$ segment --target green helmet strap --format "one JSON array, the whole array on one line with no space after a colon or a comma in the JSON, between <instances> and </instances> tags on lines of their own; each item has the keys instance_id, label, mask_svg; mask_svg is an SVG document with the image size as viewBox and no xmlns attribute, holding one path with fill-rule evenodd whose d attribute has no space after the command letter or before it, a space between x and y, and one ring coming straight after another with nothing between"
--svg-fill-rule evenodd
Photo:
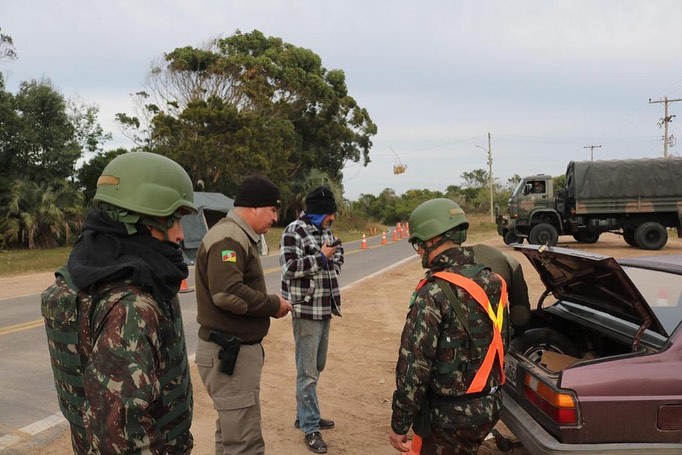
<instances>
[{"instance_id":1,"label":"green helmet strap","mask_svg":"<svg viewBox=\"0 0 682 455\"><path fill-rule=\"evenodd\" d=\"M119 222L124 224L129 235L134 235L137 231L136 225L140 220L140 215L118 207L101 202L96 203L96 207L114 221Z\"/></svg>"},{"instance_id":2,"label":"green helmet strap","mask_svg":"<svg viewBox=\"0 0 682 455\"><path fill-rule=\"evenodd\" d=\"M166 240L170 240L168 236L168 231L175 223L177 220L181 219L181 215L174 214L166 218L162 221L158 221L160 219L147 216L141 216L141 223L148 226L155 228L163 233Z\"/></svg>"},{"instance_id":3,"label":"green helmet strap","mask_svg":"<svg viewBox=\"0 0 682 455\"><path fill-rule=\"evenodd\" d=\"M446 232L431 246L426 246L426 244L422 242L422 249L424 250L424 254L422 256L422 264L423 268L429 268L429 257L431 252L440 246L449 241L451 241L457 244L460 244L466 241L467 231L463 229L453 229Z\"/></svg>"},{"instance_id":4,"label":"green helmet strap","mask_svg":"<svg viewBox=\"0 0 682 455\"><path fill-rule=\"evenodd\" d=\"M124 224L129 235L137 234L137 224L143 224L155 228L164 233L164 237L168 240L168 230L183 216L175 214L165 217L162 222L157 218L138 214L100 201L96 206L101 211L114 221Z\"/></svg>"},{"instance_id":5,"label":"green helmet strap","mask_svg":"<svg viewBox=\"0 0 682 455\"><path fill-rule=\"evenodd\" d=\"M467 238L467 229L453 229L444 233L444 237L448 238L454 242L460 244L465 242Z\"/></svg>"}]
</instances>

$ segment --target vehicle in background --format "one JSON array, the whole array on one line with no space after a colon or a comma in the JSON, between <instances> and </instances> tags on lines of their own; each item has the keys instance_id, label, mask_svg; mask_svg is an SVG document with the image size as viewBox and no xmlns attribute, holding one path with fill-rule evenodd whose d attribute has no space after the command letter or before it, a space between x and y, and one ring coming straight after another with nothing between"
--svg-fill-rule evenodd
<instances>
[{"instance_id":1,"label":"vehicle in background","mask_svg":"<svg viewBox=\"0 0 682 455\"><path fill-rule=\"evenodd\" d=\"M526 177L517 186L509 200L507 214L502 216L497 206L496 228L506 244L521 243L526 239L533 244L556 245L560 235L572 235L577 241L585 243L596 243L603 232L612 232L622 235L629 245L649 250L659 250L667 243L668 235L666 228L677 228L678 237L682 237L682 159L644 159L570 162L566 170L566 188L554 188L553 177L543 174Z\"/></svg>"},{"instance_id":2,"label":"vehicle in background","mask_svg":"<svg viewBox=\"0 0 682 455\"><path fill-rule=\"evenodd\" d=\"M616 260L610 257L561 248L532 245L516 245L515 249L522 252L534 266L546 288L531 315L530 322L520 330L516 329L505 359L502 420L532 454L682 454L682 296L682 255Z\"/></svg>"}]
</instances>

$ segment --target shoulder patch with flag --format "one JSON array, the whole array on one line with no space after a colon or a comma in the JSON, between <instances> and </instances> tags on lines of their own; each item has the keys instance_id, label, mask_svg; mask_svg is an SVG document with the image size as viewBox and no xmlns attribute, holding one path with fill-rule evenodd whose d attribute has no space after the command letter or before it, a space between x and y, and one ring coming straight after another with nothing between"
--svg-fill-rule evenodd
<instances>
[{"instance_id":1,"label":"shoulder patch with flag","mask_svg":"<svg viewBox=\"0 0 682 455\"><path fill-rule=\"evenodd\" d=\"M223 250L221 253L222 261L225 262L237 262L237 256L235 251L231 250Z\"/></svg>"}]
</instances>

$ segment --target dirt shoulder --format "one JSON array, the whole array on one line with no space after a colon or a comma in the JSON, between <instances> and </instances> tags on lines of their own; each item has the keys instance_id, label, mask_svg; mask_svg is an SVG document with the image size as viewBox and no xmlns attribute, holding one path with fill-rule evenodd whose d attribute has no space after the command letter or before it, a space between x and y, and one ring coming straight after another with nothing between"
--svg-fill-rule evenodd
<instances>
[{"instance_id":1,"label":"dirt shoulder","mask_svg":"<svg viewBox=\"0 0 682 455\"><path fill-rule=\"evenodd\" d=\"M333 320L327 366L321 377L318 389L323 417L336 420L336 428L323 433L331 454L396 454L387 441L391 408L391 398L394 387L394 371L400 336L410 296L423 271L416 259L358 283L342 292L344 317ZM273 322L270 332L264 342L266 356L261 385L262 417L267 453L295 454L310 454L303 443L303 434L294 428L295 410L295 380L294 347L290 318ZM195 368L192 364L192 377L194 385L195 413L192 428L196 443L194 454L212 454L215 413ZM595 245L585 245L572 242L560 243L562 247L577 248L615 257L669 254L682 254L682 240L672 237L665 249L656 252L639 250L627 246L619 236L607 234ZM531 302L535 302L544 289L527 260L496 238L485 242L517 257L523 265L529 287ZM37 454L67 453L71 450L67 431L62 430L62 434L48 447L21 452ZM35 278L25 285L24 293L36 292L34 288L42 290L50 281L38 284L39 279ZM478 454L501 454L491 441L487 441ZM515 449L511 454L528 454L524 449ZM0 290L4 281L0 278ZM497 427L505 431L501 424Z\"/></svg>"}]
</instances>

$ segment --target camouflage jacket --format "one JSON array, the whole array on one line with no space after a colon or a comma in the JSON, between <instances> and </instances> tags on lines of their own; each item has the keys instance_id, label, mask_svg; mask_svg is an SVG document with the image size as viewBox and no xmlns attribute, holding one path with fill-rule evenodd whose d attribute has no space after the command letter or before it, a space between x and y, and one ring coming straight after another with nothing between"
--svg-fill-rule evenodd
<instances>
[{"instance_id":1,"label":"camouflage jacket","mask_svg":"<svg viewBox=\"0 0 682 455\"><path fill-rule=\"evenodd\" d=\"M458 301L450 302L436 281L429 281L413 294L402 335L396 371L396 390L393 395L391 428L398 434L406 434L423 405L428 401L430 408L430 420L432 425L444 428L457 427L457 421L464 418L470 421L492 419L499 408L499 394L471 399L465 396L466 391L487 353L493 334L492 322L477 302L464 290L456 286L451 287ZM428 273L443 271L459 273L475 264L473 249L468 247L456 247L444 251L435 258ZM495 311L500 300L501 284L500 278L484 267L472 279L484 289ZM489 377L486 392L501 384L501 372L496 364ZM450 305L459 305L468 321L471 337L466 331ZM505 316L502 340L507 340L508 320Z\"/></svg>"},{"instance_id":2,"label":"camouflage jacket","mask_svg":"<svg viewBox=\"0 0 682 455\"><path fill-rule=\"evenodd\" d=\"M192 391L181 314L177 297L161 305L138 287L123 282L101 285L94 296L81 291L78 295L58 271L56 282L43 292L41 309L44 316L51 359L60 406L71 427L73 450L79 454L117 454L130 453L161 454L189 454L194 441L189 430L192 417Z\"/></svg>"}]
</instances>

